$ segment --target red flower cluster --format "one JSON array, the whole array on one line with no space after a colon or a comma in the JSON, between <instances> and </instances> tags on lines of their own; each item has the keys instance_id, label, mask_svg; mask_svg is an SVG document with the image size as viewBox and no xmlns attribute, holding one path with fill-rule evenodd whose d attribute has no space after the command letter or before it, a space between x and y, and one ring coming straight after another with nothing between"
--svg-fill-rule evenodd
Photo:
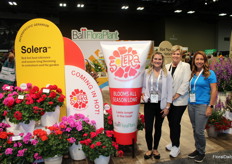
<instances>
[{"instance_id":1,"label":"red flower cluster","mask_svg":"<svg viewBox=\"0 0 232 164\"><path fill-rule=\"evenodd\" d=\"M226 129L232 128L232 121L229 120L224 117L222 117L221 122L215 122L215 125L214 126L217 131L224 130L228 130Z\"/></svg>"},{"instance_id":2,"label":"red flower cluster","mask_svg":"<svg viewBox=\"0 0 232 164\"><path fill-rule=\"evenodd\" d=\"M47 132L41 129L37 129L33 131L33 135L37 136L38 137L43 141L47 140L48 138Z\"/></svg>"},{"instance_id":3,"label":"red flower cluster","mask_svg":"<svg viewBox=\"0 0 232 164\"><path fill-rule=\"evenodd\" d=\"M139 114L139 118L143 124L144 123L145 123L144 115L140 113Z\"/></svg>"},{"instance_id":4,"label":"red flower cluster","mask_svg":"<svg viewBox=\"0 0 232 164\"><path fill-rule=\"evenodd\" d=\"M51 132L52 133L56 135L59 135L63 134L63 133L58 126L51 126L46 128L49 129Z\"/></svg>"},{"instance_id":5,"label":"red flower cluster","mask_svg":"<svg viewBox=\"0 0 232 164\"><path fill-rule=\"evenodd\" d=\"M64 102L65 97L62 93L62 90L55 85L51 85L47 87L41 89L36 86L32 86L29 82L26 89L21 89L20 87L16 87L5 85L5 88L11 88L10 90L8 89L4 89L5 93L4 94L0 94L0 101L2 101L3 107L6 107L0 109L0 114L1 114L0 119L2 119L1 116L6 116L8 117L10 122L15 123L23 122L28 123L32 120L38 121L45 112L50 112L55 111L56 107L58 106L62 106Z\"/></svg>"},{"instance_id":6,"label":"red flower cluster","mask_svg":"<svg viewBox=\"0 0 232 164\"><path fill-rule=\"evenodd\" d=\"M22 120L22 113L20 111L16 111L14 114L14 117L18 120Z\"/></svg>"},{"instance_id":7,"label":"red flower cluster","mask_svg":"<svg viewBox=\"0 0 232 164\"><path fill-rule=\"evenodd\" d=\"M214 126L216 131L226 130L230 128L232 128L232 121L228 119L227 119L223 116L220 117L216 119L215 117L215 119L211 118L211 115L210 118L209 118L205 128L207 129L211 127L212 126Z\"/></svg>"},{"instance_id":8,"label":"red flower cluster","mask_svg":"<svg viewBox=\"0 0 232 164\"><path fill-rule=\"evenodd\" d=\"M37 114L38 112L41 116L44 115L44 113L45 113L43 108L39 108L38 106L35 106L33 107L34 113L35 113Z\"/></svg>"},{"instance_id":9,"label":"red flower cluster","mask_svg":"<svg viewBox=\"0 0 232 164\"><path fill-rule=\"evenodd\" d=\"M1 131L0 134L0 139L6 139L10 136L13 136L14 134L10 132Z\"/></svg>"},{"instance_id":10,"label":"red flower cluster","mask_svg":"<svg viewBox=\"0 0 232 164\"><path fill-rule=\"evenodd\" d=\"M84 145L91 145L89 144L93 141L92 140L88 138L88 139L80 141L81 144Z\"/></svg>"}]
</instances>

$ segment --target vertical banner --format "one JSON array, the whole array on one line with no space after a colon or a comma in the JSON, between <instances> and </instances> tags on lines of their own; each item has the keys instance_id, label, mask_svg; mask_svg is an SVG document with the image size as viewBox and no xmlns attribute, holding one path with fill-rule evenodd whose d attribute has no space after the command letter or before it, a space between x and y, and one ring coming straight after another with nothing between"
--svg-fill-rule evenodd
<instances>
[{"instance_id":1,"label":"vertical banner","mask_svg":"<svg viewBox=\"0 0 232 164\"><path fill-rule=\"evenodd\" d=\"M98 85L94 79L85 71L85 63L83 54L80 48L71 40L67 38L64 38L65 52L65 68L66 90L66 97L67 111L67 115L72 115L76 113L82 113L90 119L96 121L96 127L99 128L104 127L103 108L103 100L101 91Z\"/></svg>"},{"instance_id":2,"label":"vertical banner","mask_svg":"<svg viewBox=\"0 0 232 164\"><path fill-rule=\"evenodd\" d=\"M136 139L138 116L140 105L140 100L142 89L143 75L145 68L146 60L150 50L151 45L152 41L119 41L111 42L101 42L101 45L105 60L108 70L109 79L110 97L112 106L113 116L113 120L115 136L117 142L121 145L130 145L136 142Z\"/></svg>"},{"instance_id":3,"label":"vertical banner","mask_svg":"<svg viewBox=\"0 0 232 164\"><path fill-rule=\"evenodd\" d=\"M81 113L88 117L89 119L97 121L96 122L96 128L99 128L104 127L103 114L103 101L101 92L99 87L95 80L84 70L75 66L66 65L65 67L66 85L66 95L67 109L67 113L68 115L72 115L76 113Z\"/></svg>"},{"instance_id":4,"label":"vertical banner","mask_svg":"<svg viewBox=\"0 0 232 164\"><path fill-rule=\"evenodd\" d=\"M84 70L85 70L85 61L84 56L81 50L76 44L76 43L69 39L65 37L64 37L65 59L65 65L69 65L76 66Z\"/></svg>"},{"instance_id":5,"label":"vertical banner","mask_svg":"<svg viewBox=\"0 0 232 164\"><path fill-rule=\"evenodd\" d=\"M63 37L60 31L56 25L48 20L44 19L36 18L38 19L33 19L25 23L19 30L17 34L15 42L16 64L16 76L17 84L19 85L22 83L31 83L40 87L44 87L48 84L55 85L59 86L65 94L64 64L64 44ZM66 115L66 111L61 109L61 116Z\"/></svg>"}]
</instances>

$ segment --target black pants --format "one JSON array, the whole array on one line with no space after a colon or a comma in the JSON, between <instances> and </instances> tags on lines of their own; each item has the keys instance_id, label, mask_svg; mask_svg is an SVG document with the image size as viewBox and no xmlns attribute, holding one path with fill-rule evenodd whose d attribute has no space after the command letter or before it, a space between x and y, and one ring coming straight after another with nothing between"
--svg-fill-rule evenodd
<instances>
[{"instance_id":1,"label":"black pants","mask_svg":"<svg viewBox=\"0 0 232 164\"><path fill-rule=\"evenodd\" d=\"M162 125L164 118L162 118L162 113L160 113L161 111L160 106L160 102L158 103L145 103L144 105L144 109L145 127L145 137L148 149L148 150L152 150L153 137L153 128L154 120L155 118L155 123L154 128L155 126L154 141L154 146L153 148L156 149L158 148L159 143L161 135Z\"/></svg>"},{"instance_id":2,"label":"black pants","mask_svg":"<svg viewBox=\"0 0 232 164\"><path fill-rule=\"evenodd\" d=\"M181 126L181 124L180 124L182 116L187 106L188 105L184 106L175 106L172 104L170 108L169 114L167 115L169 123L170 133L170 138L172 143L172 147L173 146L179 147L180 143Z\"/></svg>"}]
</instances>

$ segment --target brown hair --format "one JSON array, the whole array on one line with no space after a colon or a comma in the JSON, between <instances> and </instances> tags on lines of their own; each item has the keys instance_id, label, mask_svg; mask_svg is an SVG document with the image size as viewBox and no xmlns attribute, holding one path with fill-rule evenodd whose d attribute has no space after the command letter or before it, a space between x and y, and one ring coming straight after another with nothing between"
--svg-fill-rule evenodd
<instances>
[{"instance_id":1,"label":"brown hair","mask_svg":"<svg viewBox=\"0 0 232 164\"><path fill-rule=\"evenodd\" d=\"M197 69L195 63L195 59L197 55L202 55L204 59L204 63L203 68L204 69L203 74L206 78L209 77L210 73L209 69L208 60L206 54L202 51L198 51L194 54L192 62L192 68L191 79L194 75L195 73L196 75Z\"/></svg>"},{"instance_id":2,"label":"brown hair","mask_svg":"<svg viewBox=\"0 0 232 164\"><path fill-rule=\"evenodd\" d=\"M164 60L165 60L163 54L160 52L154 52L151 57L151 58L148 69L148 73L151 73L153 69L153 59L155 55L160 55L162 58L162 63L161 68L163 71L165 76L166 74L167 76L167 70L164 63L165 63Z\"/></svg>"}]
</instances>

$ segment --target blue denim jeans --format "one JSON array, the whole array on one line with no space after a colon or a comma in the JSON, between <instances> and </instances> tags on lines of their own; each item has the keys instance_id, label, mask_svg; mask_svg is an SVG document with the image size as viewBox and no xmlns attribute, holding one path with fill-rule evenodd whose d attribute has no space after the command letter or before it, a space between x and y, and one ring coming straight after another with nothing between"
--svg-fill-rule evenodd
<instances>
[{"instance_id":1,"label":"blue denim jeans","mask_svg":"<svg viewBox=\"0 0 232 164\"><path fill-rule=\"evenodd\" d=\"M193 132L195 141L195 146L197 151L201 154L205 154L206 141L204 133L204 130L208 120L208 118L205 114L207 107L207 105L205 104L189 104L188 107L188 111L191 123L193 128Z\"/></svg>"}]
</instances>

